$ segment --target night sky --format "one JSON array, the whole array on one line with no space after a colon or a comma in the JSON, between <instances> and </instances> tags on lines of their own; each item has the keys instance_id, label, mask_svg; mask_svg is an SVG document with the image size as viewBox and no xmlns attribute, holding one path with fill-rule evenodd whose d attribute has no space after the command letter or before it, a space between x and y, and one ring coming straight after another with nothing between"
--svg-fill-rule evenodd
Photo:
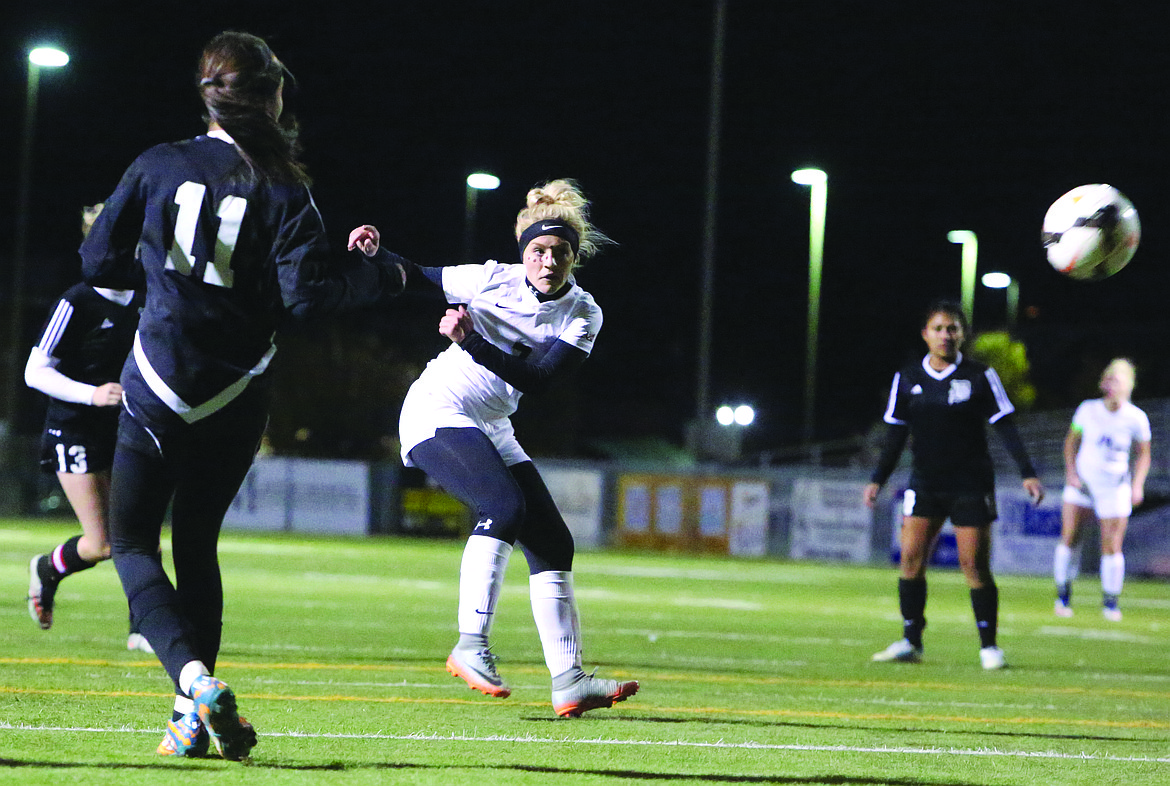
<instances>
[{"instance_id":1,"label":"night sky","mask_svg":"<svg viewBox=\"0 0 1170 786\"><path fill-rule=\"evenodd\" d=\"M816 435L829 440L862 432L879 416L892 371L923 350L917 331L922 308L937 296L958 296L960 249L945 239L949 229L973 229L980 240L980 272L1004 270L1020 281L1020 325L1042 406L1070 406L1094 391L1083 386L1113 354L1130 354L1140 365L1137 398L1170 395L1164 235L1168 53L1160 13L1124 3L959 4L816 3L728 0L711 389L713 403L748 401L760 411L748 449L776 449L800 440L807 283L808 190L788 180L794 168L816 165L829 172ZM3 291L7 300L27 47L42 40L57 43L73 56L65 70L41 73L33 176L29 341L53 298L79 275L77 209L106 197L134 156L155 143L190 137L204 130L191 75L203 43L222 29L242 29L265 37L299 80L285 107L299 118L316 200L339 249L352 225L378 224L388 247L426 265L461 262L465 176L481 168L500 176L503 186L479 199L476 257L516 261L511 224L529 186L552 177L576 177L595 203L594 222L620 243L577 274L605 311L605 328L576 385L572 418L577 431L603 439L658 438L678 444L694 411L713 4L609 1L566 4L462 2L291 5L285 2L156 4L28 3L1 11L4 123L0 156ZM1143 242L1130 266L1108 281L1090 284L1067 281L1047 266L1038 238L1047 204L1074 185L1109 182L1135 202L1143 222ZM406 354L424 361L444 346L434 329L443 308L423 291L372 322ZM995 329L1005 321L1004 293L978 288L975 328Z\"/></svg>"}]
</instances>

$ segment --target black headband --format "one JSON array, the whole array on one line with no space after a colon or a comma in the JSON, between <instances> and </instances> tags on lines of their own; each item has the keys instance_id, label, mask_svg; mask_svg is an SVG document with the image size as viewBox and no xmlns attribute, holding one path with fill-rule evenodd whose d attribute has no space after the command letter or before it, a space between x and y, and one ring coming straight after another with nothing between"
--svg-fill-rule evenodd
<instances>
[{"instance_id":1,"label":"black headband","mask_svg":"<svg viewBox=\"0 0 1170 786\"><path fill-rule=\"evenodd\" d=\"M566 222L559 219L552 218L532 223L522 232L518 242L521 255L525 252L528 245L535 238L548 235L559 237L569 242L575 256L579 251L580 238L577 230Z\"/></svg>"}]
</instances>

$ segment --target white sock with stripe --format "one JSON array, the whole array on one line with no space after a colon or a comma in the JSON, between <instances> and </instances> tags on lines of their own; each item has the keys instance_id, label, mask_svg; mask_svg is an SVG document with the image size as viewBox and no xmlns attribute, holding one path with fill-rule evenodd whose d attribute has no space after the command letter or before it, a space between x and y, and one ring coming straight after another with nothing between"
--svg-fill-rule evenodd
<instances>
[{"instance_id":1,"label":"white sock with stripe","mask_svg":"<svg viewBox=\"0 0 1170 786\"><path fill-rule=\"evenodd\" d=\"M460 571L458 613L457 617L459 633L487 636L490 632L508 561L513 550L512 545L491 537L473 535L468 538L463 554Z\"/></svg>"}]
</instances>

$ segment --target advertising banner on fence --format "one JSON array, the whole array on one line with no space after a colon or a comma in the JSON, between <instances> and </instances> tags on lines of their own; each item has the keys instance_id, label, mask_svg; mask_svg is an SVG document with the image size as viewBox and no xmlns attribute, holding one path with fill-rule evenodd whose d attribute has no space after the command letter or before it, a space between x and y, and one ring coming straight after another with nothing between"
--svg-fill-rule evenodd
<instances>
[{"instance_id":1,"label":"advertising banner on fence","mask_svg":"<svg viewBox=\"0 0 1170 786\"><path fill-rule=\"evenodd\" d=\"M224 526L231 528L346 534L366 534L369 530L370 507L369 470L365 463L352 461L332 461L274 457L261 457L255 461L225 517Z\"/></svg>"},{"instance_id":2,"label":"advertising banner on fence","mask_svg":"<svg viewBox=\"0 0 1170 786\"><path fill-rule=\"evenodd\" d=\"M863 501L864 482L798 478L794 481L791 508L790 556L796 559L809 559L865 563L871 559L872 514Z\"/></svg>"},{"instance_id":3,"label":"advertising banner on fence","mask_svg":"<svg viewBox=\"0 0 1170 786\"><path fill-rule=\"evenodd\" d=\"M603 507L604 473L598 470L562 467L541 462L539 470L557 506L572 534L578 549L597 549L603 546Z\"/></svg>"}]
</instances>

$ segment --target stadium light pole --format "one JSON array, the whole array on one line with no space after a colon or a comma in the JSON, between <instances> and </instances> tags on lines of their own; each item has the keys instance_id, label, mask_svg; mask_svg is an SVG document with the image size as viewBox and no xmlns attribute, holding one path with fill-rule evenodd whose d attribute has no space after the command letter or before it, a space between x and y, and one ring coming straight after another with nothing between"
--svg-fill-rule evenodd
<instances>
[{"instance_id":1,"label":"stadium light pole","mask_svg":"<svg viewBox=\"0 0 1170 786\"><path fill-rule=\"evenodd\" d=\"M724 53L728 0L714 0L711 33L711 60L708 88L708 106L704 184L704 214L702 234L698 326L698 353L696 375L695 416L688 424L688 445L697 456L707 452L711 398L711 361L713 337L714 290L716 258L716 237L722 131L724 68Z\"/></svg>"},{"instance_id":2,"label":"stadium light pole","mask_svg":"<svg viewBox=\"0 0 1170 786\"><path fill-rule=\"evenodd\" d=\"M44 68L60 68L70 61L67 53L54 47L36 47L29 52L28 57L25 112L19 160L17 206L11 281L11 296L9 306L9 340L5 391L4 414L10 429L15 429L20 373L21 344L24 313L24 292L30 204L32 164L40 70Z\"/></svg>"},{"instance_id":3,"label":"stadium light pole","mask_svg":"<svg viewBox=\"0 0 1170 786\"><path fill-rule=\"evenodd\" d=\"M1002 272L988 272L981 277L981 283L986 287L993 289L1005 289L1007 322L1009 330L1015 330L1018 316L1019 286L1018 282L1009 275Z\"/></svg>"},{"instance_id":4,"label":"stadium light pole","mask_svg":"<svg viewBox=\"0 0 1170 786\"><path fill-rule=\"evenodd\" d=\"M969 324L974 328L974 321L973 317L978 245L975 233L969 230L954 230L947 233L948 241L955 244L961 244L961 306L964 314Z\"/></svg>"},{"instance_id":5,"label":"stadium light pole","mask_svg":"<svg viewBox=\"0 0 1170 786\"><path fill-rule=\"evenodd\" d=\"M815 433L815 402L821 284L827 197L827 174L820 169L806 168L793 171L790 177L794 183L810 187L809 274L805 375L803 441L805 445L811 444Z\"/></svg>"},{"instance_id":6,"label":"stadium light pole","mask_svg":"<svg viewBox=\"0 0 1170 786\"><path fill-rule=\"evenodd\" d=\"M499 177L486 173L479 172L470 174L466 180L466 194L464 224L464 238L463 261L467 263L473 262L475 226L476 219L478 192L484 190L496 190L500 184Z\"/></svg>"}]
</instances>

